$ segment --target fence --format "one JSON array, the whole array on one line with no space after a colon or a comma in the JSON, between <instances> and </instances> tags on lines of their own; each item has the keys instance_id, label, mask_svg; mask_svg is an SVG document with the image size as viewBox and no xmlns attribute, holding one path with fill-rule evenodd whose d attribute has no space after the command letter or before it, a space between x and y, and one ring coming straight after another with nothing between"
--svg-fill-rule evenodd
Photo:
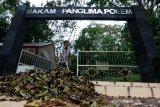
<instances>
[{"instance_id":1,"label":"fence","mask_svg":"<svg viewBox=\"0 0 160 107\"><path fill-rule=\"evenodd\" d=\"M130 76L136 74L134 75L139 74L138 65L137 67L135 56L133 51L78 51L77 54L77 75L80 76L84 76L91 80L115 80L119 78L119 79L123 79L123 81L129 77Z\"/></svg>"},{"instance_id":2,"label":"fence","mask_svg":"<svg viewBox=\"0 0 160 107\"><path fill-rule=\"evenodd\" d=\"M26 67L24 68L31 69L35 69L35 68L39 70L43 70L47 71L52 70L54 66L52 65L56 65L56 63L48 59L35 54L25 50L22 50L19 61L18 67L23 66L23 68Z\"/></svg>"}]
</instances>

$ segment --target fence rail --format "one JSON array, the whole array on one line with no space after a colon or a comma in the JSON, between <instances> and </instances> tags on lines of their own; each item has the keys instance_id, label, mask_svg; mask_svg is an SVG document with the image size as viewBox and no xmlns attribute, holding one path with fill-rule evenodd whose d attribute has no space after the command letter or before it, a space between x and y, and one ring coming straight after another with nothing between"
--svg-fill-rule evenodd
<instances>
[{"instance_id":1,"label":"fence rail","mask_svg":"<svg viewBox=\"0 0 160 107\"><path fill-rule=\"evenodd\" d=\"M139 72L138 67L136 63L136 59L133 51L78 51L77 54L77 76L84 76L90 79L107 80L112 78L125 77L130 75L131 74L139 74Z\"/></svg>"},{"instance_id":2,"label":"fence rail","mask_svg":"<svg viewBox=\"0 0 160 107\"><path fill-rule=\"evenodd\" d=\"M42 57L40 56L25 50L22 50L21 53L19 61L19 65L18 63L19 67L21 65L26 66L30 66L30 67L43 70L48 71L53 69L53 65L56 65L56 62L50 60L44 57Z\"/></svg>"}]
</instances>

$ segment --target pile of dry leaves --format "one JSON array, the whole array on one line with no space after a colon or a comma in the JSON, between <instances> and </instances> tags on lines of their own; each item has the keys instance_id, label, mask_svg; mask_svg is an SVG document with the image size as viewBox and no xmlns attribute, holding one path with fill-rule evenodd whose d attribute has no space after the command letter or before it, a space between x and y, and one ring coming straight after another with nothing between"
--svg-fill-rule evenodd
<instances>
[{"instance_id":1,"label":"pile of dry leaves","mask_svg":"<svg viewBox=\"0 0 160 107\"><path fill-rule=\"evenodd\" d=\"M8 76L4 76L0 77L0 100L13 100L15 101L26 100L29 102L35 101L34 103L38 101L39 102L38 104L42 107L46 107L46 103L48 105L67 105L63 102L69 102L81 105L90 105L95 97L96 94L94 89L94 85L83 77L79 77L67 74L68 75L64 75L64 73L60 70L49 72L37 72L33 70L34 71L22 72L14 75Z\"/></svg>"},{"instance_id":2,"label":"pile of dry leaves","mask_svg":"<svg viewBox=\"0 0 160 107\"><path fill-rule=\"evenodd\" d=\"M94 84L90 82L83 77L79 77L72 75L67 74L66 76L63 72L63 71L59 70L50 72L42 72L44 71L38 72L33 70L33 71L24 72L9 76L4 76L0 77L0 101L8 100L17 101L26 100L29 102L24 106L27 107L138 107L136 106L145 107L156 107L160 106L160 100L158 99L153 98L149 98L143 99L145 98L127 97L128 98L122 97L116 97L118 98L101 95L99 95L95 92L94 85Z\"/></svg>"}]
</instances>

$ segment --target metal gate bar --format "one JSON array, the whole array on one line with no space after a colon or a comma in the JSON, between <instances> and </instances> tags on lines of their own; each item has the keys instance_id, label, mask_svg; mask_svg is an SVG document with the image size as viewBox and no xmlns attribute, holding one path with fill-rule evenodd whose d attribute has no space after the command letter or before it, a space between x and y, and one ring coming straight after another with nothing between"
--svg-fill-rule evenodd
<instances>
[{"instance_id":1,"label":"metal gate bar","mask_svg":"<svg viewBox=\"0 0 160 107\"><path fill-rule=\"evenodd\" d=\"M93 78L99 78L97 79L102 80L105 78L118 77L121 75L122 77L122 73L120 75L120 72L124 72L127 70L127 72L131 72L133 74L139 74L138 65L137 67L135 56L133 51L77 51L77 76L87 76ZM127 75L129 75L128 73ZM124 74L123 76L125 76Z\"/></svg>"}]
</instances>

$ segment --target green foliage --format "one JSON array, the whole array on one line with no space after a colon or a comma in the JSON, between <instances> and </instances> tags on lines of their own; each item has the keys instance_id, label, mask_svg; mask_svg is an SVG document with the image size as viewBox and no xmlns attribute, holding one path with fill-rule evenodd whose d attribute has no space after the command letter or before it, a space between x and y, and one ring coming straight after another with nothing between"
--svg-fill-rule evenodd
<instances>
[{"instance_id":1,"label":"green foliage","mask_svg":"<svg viewBox=\"0 0 160 107\"><path fill-rule=\"evenodd\" d=\"M133 74L129 76L128 77L126 81L129 82L140 82L141 81L140 74ZM113 82L120 81L124 81L124 78L120 76L118 77L112 77L108 79L107 77L107 81L113 81L111 82L115 81Z\"/></svg>"},{"instance_id":2,"label":"green foliage","mask_svg":"<svg viewBox=\"0 0 160 107\"><path fill-rule=\"evenodd\" d=\"M5 38L6 33L8 29L8 23L5 18L1 17L0 18L0 42L3 42Z\"/></svg>"},{"instance_id":3,"label":"green foliage","mask_svg":"<svg viewBox=\"0 0 160 107\"><path fill-rule=\"evenodd\" d=\"M160 41L159 43L160 39L160 1L158 0L90 0L87 4L90 6L94 5L95 6L108 6L110 7L123 6L127 7L125 6L138 5L143 9L147 17L150 29L153 35L153 37L155 41L155 43L159 50L160 50ZM122 32L124 37L128 35L128 32L125 32L125 31L127 27L125 26ZM128 43L127 45L129 45Z\"/></svg>"},{"instance_id":4,"label":"green foliage","mask_svg":"<svg viewBox=\"0 0 160 107\"><path fill-rule=\"evenodd\" d=\"M114 7L119 6L130 6L130 3L134 2L131 0L90 0L91 1L87 3L90 7L91 5L100 6L107 6L111 7L116 6Z\"/></svg>"},{"instance_id":5,"label":"green foliage","mask_svg":"<svg viewBox=\"0 0 160 107\"><path fill-rule=\"evenodd\" d=\"M119 50L126 50L131 49L132 45L131 44L130 35L127 35L128 30L127 29L123 31L123 35L122 33L122 30L124 26L116 25L108 25L92 24L82 30L81 34L75 43L75 51L79 50L83 50L88 51L92 49L94 51L99 50L104 51L107 49L108 51ZM122 64L122 60L124 60L123 63L124 65L129 64L133 64L133 61L130 61L134 59L135 58L131 56L130 53L126 53L125 56L126 57L121 57L120 58L121 54L117 55L112 53L112 58L110 54L105 54L102 58L102 53L87 53L83 52L78 55L82 57L79 60L79 62L83 62L80 64L96 64L96 61L106 61L110 64L115 64L114 59L113 61L113 56L115 60L116 58L116 64Z\"/></svg>"},{"instance_id":6,"label":"green foliage","mask_svg":"<svg viewBox=\"0 0 160 107\"><path fill-rule=\"evenodd\" d=\"M72 54L71 57L71 66L69 67L72 72L74 72L75 75L77 72L76 73L77 69L77 56L74 54Z\"/></svg>"},{"instance_id":7,"label":"green foliage","mask_svg":"<svg viewBox=\"0 0 160 107\"><path fill-rule=\"evenodd\" d=\"M147 19L151 22L149 22L150 26L153 26L149 29L151 29L155 42L156 45L160 52L160 14L156 16L147 17L149 18Z\"/></svg>"},{"instance_id":8,"label":"green foliage","mask_svg":"<svg viewBox=\"0 0 160 107\"><path fill-rule=\"evenodd\" d=\"M30 21L28 24L27 29L28 27L27 32L27 34L25 42L33 42L37 43L42 42L51 42L52 40L52 36L53 38L54 34L51 30L48 25L48 22L46 21L42 21L36 20L38 21L33 20L35 21Z\"/></svg>"},{"instance_id":9,"label":"green foliage","mask_svg":"<svg viewBox=\"0 0 160 107\"><path fill-rule=\"evenodd\" d=\"M58 0L54 1L56 0L52 0L47 2L47 6L51 7L56 6L82 6L87 3L83 3L81 0Z\"/></svg>"},{"instance_id":10,"label":"green foliage","mask_svg":"<svg viewBox=\"0 0 160 107\"><path fill-rule=\"evenodd\" d=\"M24 3L23 3L19 0L2 0L0 3L0 42L3 42L4 40L9 27L9 25L11 22L10 23L11 18L14 14L18 5L22 4L26 4Z\"/></svg>"},{"instance_id":11,"label":"green foliage","mask_svg":"<svg viewBox=\"0 0 160 107\"><path fill-rule=\"evenodd\" d=\"M74 29L72 28L76 28L75 25L76 24L75 21L29 21L28 23L27 30L27 34L25 42L50 42L54 40L55 42L55 44L60 43L60 41L63 41L64 37L60 36L64 31L65 30L67 29L67 33L72 32L72 30L69 31L67 28ZM0 26L1 30L0 33L1 33L0 37L0 41L3 42L4 39L7 31L9 27L11 17L13 16L16 10L18 5L23 4L30 6L30 3L27 1L24 3L21 2L21 0L2 0L4 1L0 2L0 22L1 22ZM60 0L56 1L51 1L44 5L45 7L49 7L65 5L68 1L62 3L62 1ZM57 36L55 38L55 35L59 35Z\"/></svg>"},{"instance_id":12,"label":"green foliage","mask_svg":"<svg viewBox=\"0 0 160 107\"><path fill-rule=\"evenodd\" d=\"M101 30L100 32L101 27L98 25L95 27L91 27L93 26L89 25L88 28L84 28L82 31L80 36L76 42L76 46L75 44L76 50L77 48L82 50L84 46L85 50L90 50L90 48L93 48L94 50L98 47L96 47L98 44L97 45L98 35L100 36L100 34Z\"/></svg>"},{"instance_id":13,"label":"green foliage","mask_svg":"<svg viewBox=\"0 0 160 107\"><path fill-rule=\"evenodd\" d=\"M91 50L89 49L96 50L100 49L105 50L113 50L113 48L117 50L125 49L127 50L131 48L130 37L127 35L126 34L127 31L125 30L122 32L124 33L123 36L121 32L123 28L123 26L117 25L101 25L97 24L93 25L94 24L90 25L86 28L83 29L80 36L79 37L76 41L75 47L75 51L77 51L77 49L83 50ZM127 38L124 37L127 36Z\"/></svg>"},{"instance_id":14,"label":"green foliage","mask_svg":"<svg viewBox=\"0 0 160 107\"><path fill-rule=\"evenodd\" d=\"M18 5L21 3L20 0L3 0L2 3L4 9L7 10L12 14L14 14L15 11Z\"/></svg>"},{"instance_id":15,"label":"green foliage","mask_svg":"<svg viewBox=\"0 0 160 107\"><path fill-rule=\"evenodd\" d=\"M125 24L123 29L122 29L121 33L122 39L121 37L121 42L124 47L123 46L123 50L127 50L127 48L131 50L133 50L133 47L131 37L129 33L129 29L127 25L128 24Z\"/></svg>"},{"instance_id":16,"label":"green foliage","mask_svg":"<svg viewBox=\"0 0 160 107\"><path fill-rule=\"evenodd\" d=\"M129 82L140 82L141 81L140 74L133 74L129 76L128 79Z\"/></svg>"}]
</instances>

